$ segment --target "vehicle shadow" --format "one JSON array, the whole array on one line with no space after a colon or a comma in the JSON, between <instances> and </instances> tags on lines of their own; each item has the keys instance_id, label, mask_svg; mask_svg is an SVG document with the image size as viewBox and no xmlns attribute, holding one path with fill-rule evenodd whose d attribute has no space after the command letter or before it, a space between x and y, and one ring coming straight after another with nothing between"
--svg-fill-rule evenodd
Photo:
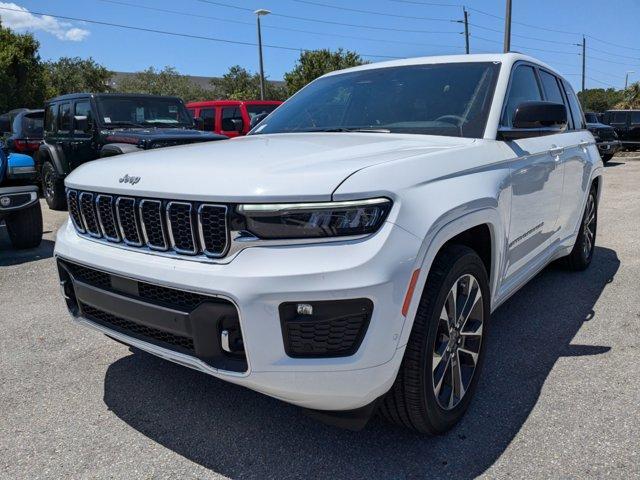
<instances>
[{"instance_id":1,"label":"vehicle shadow","mask_svg":"<svg viewBox=\"0 0 640 480\"><path fill-rule=\"evenodd\" d=\"M0 225L0 267L5 266L18 265L52 257L54 250L55 242L47 239L43 239L40 245L36 248L24 250L16 250L11 244L5 225Z\"/></svg>"},{"instance_id":2,"label":"vehicle shadow","mask_svg":"<svg viewBox=\"0 0 640 480\"><path fill-rule=\"evenodd\" d=\"M611 161L611 160L606 163L603 165L607 168L612 167L616 167L621 165L625 165L625 162L621 161Z\"/></svg>"},{"instance_id":3,"label":"vehicle shadow","mask_svg":"<svg viewBox=\"0 0 640 480\"><path fill-rule=\"evenodd\" d=\"M586 272L572 273L552 265L534 279L493 315L485 366L476 397L463 421L447 435L436 437L421 436L390 425L376 416L362 432L345 431L315 422L300 409L140 352L124 357L109 366L105 377L104 402L119 418L144 435L190 460L229 478L390 478L439 477L474 478L492 466L512 441L535 406L545 380L560 357L604 354L611 349L606 346L573 345L572 340L584 322L594 319L594 305L619 268L620 263L614 250L598 247L591 266Z\"/></svg>"}]
</instances>

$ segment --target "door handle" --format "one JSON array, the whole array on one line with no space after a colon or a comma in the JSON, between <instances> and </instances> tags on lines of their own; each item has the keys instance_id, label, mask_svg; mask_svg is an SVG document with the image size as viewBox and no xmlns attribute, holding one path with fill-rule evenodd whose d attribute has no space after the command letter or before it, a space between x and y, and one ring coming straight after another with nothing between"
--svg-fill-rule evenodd
<instances>
[{"instance_id":1,"label":"door handle","mask_svg":"<svg viewBox=\"0 0 640 480\"><path fill-rule=\"evenodd\" d=\"M550 155L554 156L555 157L559 157L564 153L564 149L563 147L559 147L557 148L553 148L549 150Z\"/></svg>"}]
</instances>

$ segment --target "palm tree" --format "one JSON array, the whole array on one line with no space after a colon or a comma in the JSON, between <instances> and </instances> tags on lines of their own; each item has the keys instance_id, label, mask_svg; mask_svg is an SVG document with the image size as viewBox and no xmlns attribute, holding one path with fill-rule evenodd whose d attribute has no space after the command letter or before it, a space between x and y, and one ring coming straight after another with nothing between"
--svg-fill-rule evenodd
<instances>
[{"instance_id":1,"label":"palm tree","mask_svg":"<svg viewBox=\"0 0 640 480\"><path fill-rule=\"evenodd\" d=\"M623 101L619 103L616 107L623 109L629 109L640 108L640 82L636 82L628 87L624 92L624 96Z\"/></svg>"}]
</instances>

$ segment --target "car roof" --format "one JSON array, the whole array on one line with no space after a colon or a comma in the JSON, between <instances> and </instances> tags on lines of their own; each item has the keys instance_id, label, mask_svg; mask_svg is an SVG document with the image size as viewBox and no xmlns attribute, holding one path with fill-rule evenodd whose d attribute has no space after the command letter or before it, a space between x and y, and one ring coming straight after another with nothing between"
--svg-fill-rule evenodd
<instances>
[{"instance_id":1,"label":"car roof","mask_svg":"<svg viewBox=\"0 0 640 480\"><path fill-rule=\"evenodd\" d=\"M278 105L283 103L282 101L272 100L207 100L203 101L197 101L186 103L187 107L219 106L238 106L243 104L250 105Z\"/></svg>"},{"instance_id":2,"label":"car roof","mask_svg":"<svg viewBox=\"0 0 640 480\"><path fill-rule=\"evenodd\" d=\"M72 100L80 98L97 98L101 97L118 98L129 98L133 97L138 98L142 97L151 98L167 98L182 101L179 97L175 96L159 95L154 95L139 93L88 93L75 93L62 95L49 99L46 103L58 102L59 101Z\"/></svg>"},{"instance_id":3,"label":"car roof","mask_svg":"<svg viewBox=\"0 0 640 480\"><path fill-rule=\"evenodd\" d=\"M516 52L510 52L508 53L469 54L417 57L371 63L332 72L326 74L323 76L330 76L353 72L368 70L406 66L454 63L498 62L509 68L515 63L519 61L526 61L540 66L552 72L558 76L563 77L558 71L541 61L533 57Z\"/></svg>"}]
</instances>

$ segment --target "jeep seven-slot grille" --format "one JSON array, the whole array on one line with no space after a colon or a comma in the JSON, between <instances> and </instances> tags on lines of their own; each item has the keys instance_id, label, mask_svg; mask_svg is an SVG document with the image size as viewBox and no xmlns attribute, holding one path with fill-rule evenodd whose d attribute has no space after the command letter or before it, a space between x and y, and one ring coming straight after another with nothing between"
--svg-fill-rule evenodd
<instances>
[{"instance_id":1,"label":"jeep seven-slot grille","mask_svg":"<svg viewBox=\"0 0 640 480\"><path fill-rule=\"evenodd\" d=\"M118 244L125 244L130 247L136 247L193 256L204 255L217 258L225 255L228 249L227 206L207 203L143 198L103 194L68 189L67 194L70 215L78 233Z\"/></svg>"}]
</instances>

